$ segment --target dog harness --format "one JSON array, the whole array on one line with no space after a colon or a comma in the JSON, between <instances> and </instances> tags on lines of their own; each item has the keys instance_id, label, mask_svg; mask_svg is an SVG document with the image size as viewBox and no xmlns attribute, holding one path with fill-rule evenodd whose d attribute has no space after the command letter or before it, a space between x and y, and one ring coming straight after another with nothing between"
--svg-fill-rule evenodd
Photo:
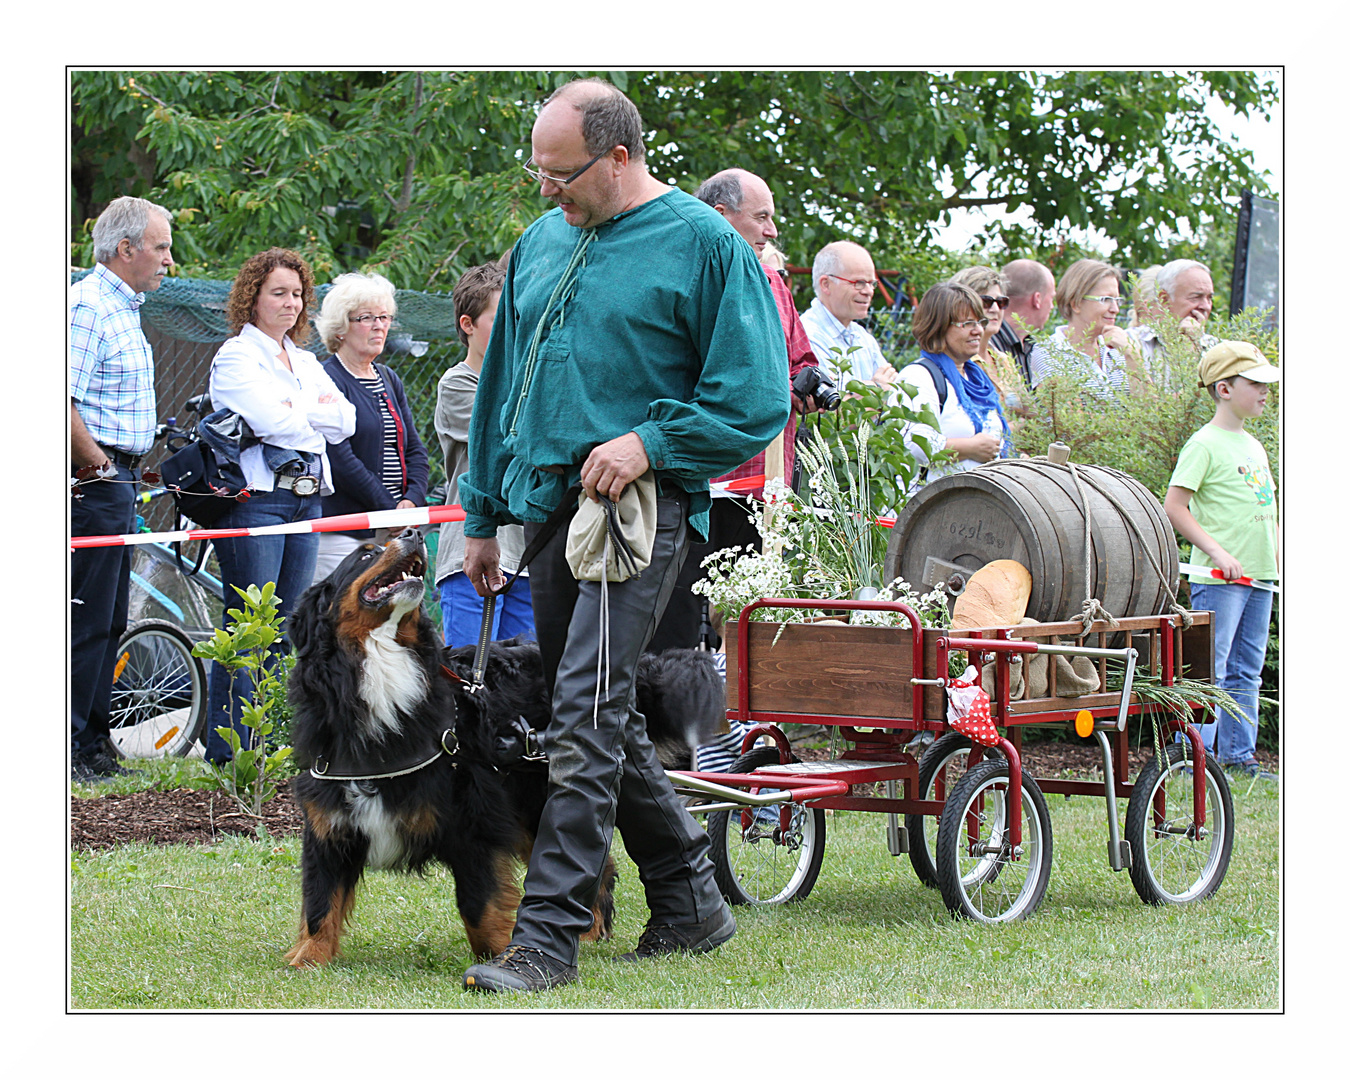
<instances>
[{"instance_id":1,"label":"dog harness","mask_svg":"<svg viewBox=\"0 0 1350 1080\"><path fill-rule=\"evenodd\" d=\"M451 758L451 767L456 767L459 744L453 722L451 726L441 732L437 746L428 756L428 747L422 746L413 757L405 754L397 758L380 758L372 762L368 757L361 760L331 759L318 755L309 771L311 776L320 780L349 781L365 781L407 775L429 766L444 756ZM446 677L463 682L458 675L442 664L442 672Z\"/></svg>"}]
</instances>

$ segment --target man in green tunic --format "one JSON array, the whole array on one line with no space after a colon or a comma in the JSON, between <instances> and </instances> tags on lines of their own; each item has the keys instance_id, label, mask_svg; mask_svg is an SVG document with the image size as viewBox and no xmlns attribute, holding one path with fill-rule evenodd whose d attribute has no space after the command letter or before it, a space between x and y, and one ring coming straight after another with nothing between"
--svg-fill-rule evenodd
<instances>
[{"instance_id":1,"label":"man in green tunic","mask_svg":"<svg viewBox=\"0 0 1350 1080\"><path fill-rule=\"evenodd\" d=\"M577 582L565 559L566 529L557 532L530 565L532 604L554 714L544 739L549 758L549 789L511 944L500 956L467 970L464 985L477 990L541 990L575 980L580 935L588 931L615 825L642 878L651 917L631 958L715 949L735 933L735 922L713 879L707 839L674 794L633 704L636 661L660 619L694 534L706 539L710 501L707 481L756 455L784 427L789 411L785 346L772 292L752 250L716 210L648 174L639 112L618 90L601 80L578 80L547 99L532 130L530 172L555 206L526 231L514 248L482 372L470 433L468 470L459 487L465 514L465 573L483 596L502 581L495 537L498 525L522 522L529 542L574 482L592 499L619 499L626 485L652 470L658 483L657 524L651 564L624 582ZM608 618L608 678L601 657L601 616Z\"/></svg>"}]
</instances>

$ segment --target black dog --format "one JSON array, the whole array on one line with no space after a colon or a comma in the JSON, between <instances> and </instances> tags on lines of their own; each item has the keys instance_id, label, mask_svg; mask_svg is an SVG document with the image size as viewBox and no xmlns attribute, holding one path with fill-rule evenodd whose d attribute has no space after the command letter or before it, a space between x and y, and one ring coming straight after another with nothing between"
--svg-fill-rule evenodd
<instances>
[{"instance_id":1,"label":"black dog","mask_svg":"<svg viewBox=\"0 0 1350 1080\"><path fill-rule=\"evenodd\" d=\"M304 815L301 928L287 959L295 967L321 965L335 957L364 867L418 871L434 859L448 866L456 881L456 901L472 951L481 958L499 953L509 944L520 896L515 881L515 861L527 861L547 791L547 771L535 751L550 714L537 645L516 641L492 645L480 690L471 687L472 649L444 651L435 627L421 611L425 554L419 535L410 529L384 546L362 544L324 581L306 591L288 625L298 659L289 681L295 759L303 770L294 783ZM673 760L726 723L722 684L706 653L685 652L645 658L639 668L638 708L647 717L651 736ZM614 868L611 861L604 875L587 941L609 937L612 928Z\"/></svg>"}]
</instances>

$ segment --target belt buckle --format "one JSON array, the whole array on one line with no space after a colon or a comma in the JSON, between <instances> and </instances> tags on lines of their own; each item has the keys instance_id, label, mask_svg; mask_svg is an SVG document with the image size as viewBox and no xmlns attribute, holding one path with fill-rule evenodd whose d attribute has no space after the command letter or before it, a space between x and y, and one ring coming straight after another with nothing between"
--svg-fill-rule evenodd
<instances>
[{"instance_id":1,"label":"belt buckle","mask_svg":"<svg viewBox=\"0 0 1350 1080\"><path fill-rule=\"evenodd\" d=\"M306 475L295 478L292 487L293 493L298 496L310 496L318 493L319 489L319 482L318 478L312 475Z\"/></svg>"}]
</instances>

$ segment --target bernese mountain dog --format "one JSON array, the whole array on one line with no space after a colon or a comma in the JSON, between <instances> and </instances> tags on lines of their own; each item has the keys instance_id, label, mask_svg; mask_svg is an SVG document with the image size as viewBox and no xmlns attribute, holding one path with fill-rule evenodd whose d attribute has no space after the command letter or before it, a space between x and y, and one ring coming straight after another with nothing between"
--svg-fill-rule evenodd
<instances>
[{"instance_id":1,"label":"bernese mountain dog","mask_svg":"<svg viewBox=\"0 0 1350 1080\"><path fill-rule=\"evenodd\" d=\"M301 597L287 627L298 658L288 683L295 760L302 770L292 783L304 816L301 923L298 940L285 956L293 967L319 966L335 958L364 868L419 871L435 859L450 869L470 949L479 957L497 956L509 943L520 897L515 869L527 861L547 793L547 765L539 744L551 713L537 645L519 639L491 645L480 687L473 682L474 649L443 650L437 628L421 609L426 557L420 534L410 528L383 546L365 542ZM642 658L638 673L637 706L648 720L649 733L670 767L687 767L689 748L726 728L724 687L708 653L679 650ZM587 941L608 938L612 930L614 867L611 859L602 880Z\"/></svg>"}]
</instances>

